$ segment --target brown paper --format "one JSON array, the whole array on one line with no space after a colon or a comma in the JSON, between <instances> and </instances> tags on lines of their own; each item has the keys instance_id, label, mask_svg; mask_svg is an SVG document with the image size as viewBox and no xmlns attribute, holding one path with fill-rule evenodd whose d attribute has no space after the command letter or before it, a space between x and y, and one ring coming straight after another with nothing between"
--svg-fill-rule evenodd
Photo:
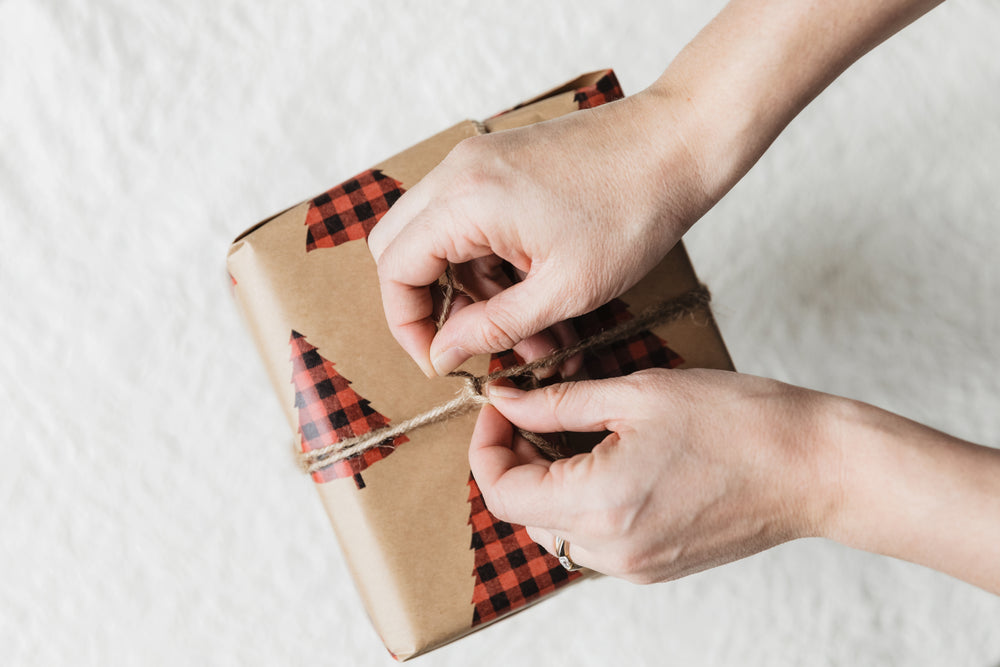
<instances>
[{"instance_id":1,"label":"brown paper","mask_svg":"<svg viewBox=\"0 0 1000 667\"><path fill-rule=\"evenodd\" d=\"M305 448L337 441L412 416L453 398L464 381L456 378L427 379L393 339L384 320L374 262L364 241L367 229L402 192L412 187L464 138L545 120L621 96L612 72L590 73L479 124L467 120L393 157L311 201L301 203L249 229L234 242L227 257L235 298L241 307L292 429ZM553 558L528 541L522 529L508 526L486 514L469 473L467 449L476 416L475 412L415 430L372 452L371 460L346 461L336 474L329 469L313 477L369 615L389 651L403 660L452 640L534 602L550 592L580 579L579 574L567 575ZM710 313L653 328L643 339L664 366L732 368ZM698 284L683 247L679 245L650 274L615 302L619 318L676 296ZM489 357L472 358L462 369L478 375L487 372ZM512 363L509 352L492 363Z\"/></svg>"}]
</instances>

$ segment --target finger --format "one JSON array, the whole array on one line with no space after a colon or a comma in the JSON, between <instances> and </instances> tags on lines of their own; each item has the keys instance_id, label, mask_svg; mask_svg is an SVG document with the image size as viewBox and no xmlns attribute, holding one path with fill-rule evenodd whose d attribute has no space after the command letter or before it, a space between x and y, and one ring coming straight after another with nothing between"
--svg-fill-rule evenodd
<instances>
[{"instance_id":1,"label":"finger","mask_svg":"<svg viewBox=\"0 0 1000 667\"><path fill-rule=\"evenodd\" d=\"M537 544L549 554L554 556L556 552L555 545L555 535L549 530L541 527L529 526L527 529L528 536Z\"/></svg>"},{"instance_id":2,"label":"finger","mask_svg":"<svg viewBox=\"0 0 1000 667\"><path fill-rule=\"evenodd\" d=\"M411 357L429 378L437 375L430 359L429 350L438 328L430 317L433 311L432 298L428 287L417 287L391 282L380 282L383 300L383 306L387 323L393 336L399 344Z\"/></svg>"},{"instance_id":3,"label":"finger","mask_svg":"<svg viewBox=\"0 0 1000 667\"><path fill-rule=\"evenodd\" d=\"M560 349L564 349L576 344L580 340L576 330L567 319L554 324L546 330L552 335ZM552 374L558 371L563 378L569 378L581 370L583 363L583 354L579 353L569 358L558 368L552 368ZM525 279L526 273L520 269L512 267L519 280ZM528 359L522 354L522 358Z\"/></svg>"},{"instance_id":4,"label":"finger","mask_svg":"<svg viewBox=\"0 0 1000 667\"><path fill-rule=\"evenodd\" d=\"M447 216L436 219L442 224L434 224L425 209L401 229L379 258L378 269L383 305L387 323L393 336L428 376L436 375L430 356L431 345L437 331L436 323L432 320L433 301L429 287L444 273L449 262L464 262L489 253L489 247L464 244L459 252L449 239ZM443 375L457 367L472 355L466 355L464 359L439 373ZM443 245L436 240L444 238Z\"/></svg>"},{"instance_id":5,"label":"finger","mask_svg":"<svg viewBox=\"0 0 1000 667\"><path fill-rule=\"evenodd\" d=\"M505 260L493 253L470 261L455 265L453 269L456 280L462 285L463 290L472 295L476 300L483 301L493 297L514 283L504 270Z\"/></svg>"},{"instance_id":6,"label":"finger","mask_svg":"<svg viewBox=\"0 0 1000 667\"><path fill-rule=\"evenodd\" d=\"M449 373L474 354L495 353L510 349L530 336L565 318L568 305L565 298L554 287L559 281L545 269L528 275L525 281L515 284L489 299L472 305L447 321L432 342L429 352L434 367L439 374Z\"/></svg>"},{"instance_id":7,"label":"finger","mask_svg":"<svg viewBox=\"0 0 1000 667\"><path fill-rule=\"evenodd\" d=\"M547 329L528 337L511 348L526 362L532 362L546 357L557 351L559 347L552 333ZM540 380L551 377L559 371L555 365L541 367L534 370L533 374Z\"/></svg>"},{"instance_id":8,"label":"finger","mask_svg":"<svg viewBox=\"0 0 1000 667\"><path fill-rule=\"evenodd\" d=\"M377 265L382 254L404 227L424 210L431 197L432 184L430 174L406 192L395 202L374 227L369 234L367 241L369 249Z\"/></svg>"},{"instance_id":9,"label":"finger","mask_svg":"<svg viewBox=\"0 0 1000 667\"><path fill-rule=\"evenodd\" d=\"M628 408L632 401L627 388L618 378L595 381L565 382L529 391L523 391L513 387L491 384L488 391L491 402L503 416L511 422L528 430L543 433L567 431L581 431L588 432L606 430L617 431L628 414Z\"/></svg>"},{"instance_id":10,"label":"finger","mask_svg":"<svg viewBox=\"0 0 1000 667\"><path fill-rule=\"evenodd\" d=\"M456 267L456 273L464 288L478 300L483 301L494 297L513 285L514 283L504 270L504 260L494 255L467 262ZM530 336L514 345L512 349L528 363L549 355L559 349L559 343L552 332L547 329ZM554 366L537 369L534 374L540 379L551 377L559 370ZM522 271L517 273L523 275Z\"/></svg>"},{"instance_id":11,"label":"finger","mask_svg":"<svg viewBox=\"0 0 1000 667\"><path fill-rule=\"evenodd\" d=\"M444 296L441 290L432 287L431 292L433 300L432 320L439 323L444 305ZM448 317L473 303L472 298L465 294L461 293L456 293L453 297L448 313Z\"/></svg>"},{"instance_id":12,"label":"finger","mask_svg":"<svg viewBox=\"0 0 1000 667\"><path fill-rule=\"evenodd\" d=\"M542 465L548 468L551 466L552 461L544 456L537 447L519 434L515 433L513 441L513 449L520 462L526 463Z\"/></svg>"},{"instance_id":13,"label":"finger","mask_svg":"<svg viewBox=\"0 0 1000 667\"><path fill-rule=\"evenodd\" d=\"M552 532L544 528L532 526L527 526L526 529L529 537L549 554L554 556L555 552L554 546L555 538Z\"/></svg>"},{"instance_id":14,"label":"finger","mask_svg":"<svg viewBox=\"0 0 1000 667\"><path fill-rule=\"evenodd\" d=\"M516 432L513 435L512 448L518 460L523 463L531 463L541 465L546 467L550 467L552 463L550 459L543 455L539 449L532 443ZM499 384L512 387L514 386L511 380L504 378L495 381Z\"/></svg>"},{"instance_id":15,"label":"finger","mask_svg":"<svg viewBox=\"0 0 1000 667\"><path fill-rule=\"evenodd\" d=\"M472 438L469 454L469 460L472 473L483 495L487 508L496 516L502 520L523 525L558 525L564 506L574 500L566 493L556 495L552 478L548 475L549 463L545 461L526 462L515 452L513 427L496 409L486 404L481 411Z\"/></svg>"}]
</instances>

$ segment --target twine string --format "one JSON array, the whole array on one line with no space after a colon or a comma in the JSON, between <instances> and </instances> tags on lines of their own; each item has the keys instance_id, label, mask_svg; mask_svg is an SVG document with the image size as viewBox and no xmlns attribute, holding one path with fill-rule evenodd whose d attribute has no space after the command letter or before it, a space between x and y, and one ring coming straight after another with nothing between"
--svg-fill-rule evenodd
<instances>
[{"instance_id":1,"label":"twine string","mask_svg":"<svg viewBox=\"0 0 1000 667\"><path fill-rule=\"evenodd\" d=\"M575 355L594 351L616 342L622 341L647 329L691 315L708 306L711 298L707 286L699 285L676 298L667 300L649 307L633 318L539 359L479 376L463 371L456 371L448 374L453 377L461 377L465 380L456 397L412 417L352 438L348 438L324 447L299 453L299 459L304 469L311 474L345 459L356 456L376 447L391 444L392 439L415 429L454 418L490 402L486 394L488 386L497 380L529 375L537 370L558 366ZM456 283L449 267L442 289L444 300L439 326L444 322L451 310L451 303L456 295ZM551 444L539 435L518 428L518 433L551 458L557 458L561 455Z\"/></svg>"}]
</instances>

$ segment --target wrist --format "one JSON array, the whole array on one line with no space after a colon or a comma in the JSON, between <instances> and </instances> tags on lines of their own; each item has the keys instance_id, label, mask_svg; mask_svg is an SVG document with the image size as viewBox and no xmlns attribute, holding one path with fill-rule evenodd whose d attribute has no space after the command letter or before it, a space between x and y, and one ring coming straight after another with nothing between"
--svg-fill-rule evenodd
<instances>
[{"instance_id":1,"label":"wrist","mask_svg":"<svg viewBox=\"0 0 1000 667\"><path fill-rule=\"evenodd\" d=\"M768 125L759 121L761 112L748 102L735 105L713 90L707 81L697 79L698 71L690 72L685 68L672 66L651 86L642 92L659 113L657 136L682 144L697 175L700 188L710 205L705 210L722 198L749 170L778 135L783 126L769 130ZM661 178L669 180L673 166L668 158L657 165Z\"/></svg>"},{"instance_id":2,"label":"wrist","mask_svg":"<svg viewBox=\"0 0 1000 667\"><path fill-rule=\"evenodd\" d=\"M832 412L828 430L840 461L833 479L836 499L818 534L854 548L911 561L947 573L1000 594L1000 451L960 440L872 406L837 398L838 408Z\"/></svg>"},{"instance_id":3,"label":"wrist","mask_svg":"<svg viewBox=\"0 0 1000 667\"><path fill-rule=\"evenodd\" d=\"M587 140L592 142L597 135L611 147L606 154L613 157L604 174L612 176L609 181L612 185L607 191L615 202L627 202L628 210L624 217L636 223L623 232L633 235L629 241L639 247L656 248L660 256L668 252L691 226L719 199L710 192L703 167L702 146L689 135L690 122L674 96L655 93L647 89L618 102L592 110L595 126L587 127Z\"/></svg>"},{"instance_id":4,"label":"wrist","mask_svg":"<svg viewBox=\"0 0 1000 667\"><path fill-rule=\"evenodd\" d=\"M785 409L776 414L777 425L767 439L773 442L784 442L785 472L779 477L786 485L782 492L789 514L789 539L807 537L830 537L835 534L844 512L846 488L844 482L844 469L843 424L851 419L847 415L853 408L853 402L831 395L791 386L791 400Z\"/></svg>"},{"instance_id":5,"label":"wrist","mask_svg":"<svg viewBox=\"0 0 1000 667\"><path fill-rule=\"evenodd\" d=\"M866 52L938 4L942 0L889 0L877 3L860 0L821 3L790 0L762 3L751 0L734 0L686 46L657 81L644 92L661 100L663 107L673 109L693 153L698 159L706 189L714 203L724 195L751 167L790 122L817 95Z\"/></svg>"}]
</instances>

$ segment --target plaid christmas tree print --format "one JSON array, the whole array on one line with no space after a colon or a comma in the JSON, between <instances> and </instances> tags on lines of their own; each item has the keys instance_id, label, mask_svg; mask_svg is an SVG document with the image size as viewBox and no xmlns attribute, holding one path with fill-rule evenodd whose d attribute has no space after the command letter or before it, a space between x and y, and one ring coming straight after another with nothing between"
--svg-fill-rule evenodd
<instances>
[{"instance_id":1,"label":"plaid christmas tree print","mask_svg":"<svg viewBox=\"0 0 1000 667\"><path fill-rule=\"evenodd\" d=\"M473 530L472 545L475 555L475 584L472 602L474 606L472 626L490 621L517 609L581 576L581 572L567 572L556 558L548 554L528 536L526 528L498 520L486 508L478 485L470 473L469 483L470 523Z\"/></svg>"},{"instance_id":2,"label":"plaid christmas tree print","mask_svg":"<svg viewBox=\"0 0 1000 667\"><path fill-rule=\"evenodd\" d=\"M302 452L319 449L388 425L389 420L372 408L367 400L350 388L351 383L334 369L334 364L320 355L318 349L307 341L303 335L293 330L290 338L295 405L298 410ZM404 434L379 446L355 456L337 462L313 473L314 482L320 483L343 477L353 477L359 489L365 486L360 473L369 466L391 454L397 446L409 441Z\"/></svg>"},{"instance_id":3,"label":"plaid christmas tree print","mask_svg":"<svg viewBox=\"0 0 1000 667\"><path fill-rule=\"evenodd\" d=\"M609 70L593 85L580 88L574 91L574 100L577 104L579 109L589 109L611 101L623 98L624 94L613 71ZM529 102L525 102L495 114L491 118L496 118L527 106Z\"/></svg>"},{"instance_id":4,"label":"plaid christmas tree print","mask_svg":"<svg viewBox=\"0 0 1000 667\"><path fill-rule=\"evenodd\" d=\"M614 73L609 70L607 74L601 77L594 85L582 88L576 91L574 98L578 105L578 109L588 109L625 97Z\"/></svg>"},{"instance_id":5,"label":"plaid christmas tree print","mask_svg":"<svg viewBox=\"0 0 1000 667\"><path fill-rule=\"evenodd\" d=\"M494 517L486 507L480 489L470 473L469 485L470 523L473 529L472 546L475 553L475 582L472 602L474 606L473 626L492 620L519 608L543 595L550 593L581 575L564 569L557 559L531 540L523 526L506 523ZM652 367L673 368L683 363L683 359L667 347L665 342L647 329L631 337L586 354L583 363L587 375L592 378L616 377ZM572 320L573 325L582 340L634 317L623 300L615 299L596 310ZM522 360L511 351L492 356L489 372L522 364Z\"/></svg>"},{"instance_id":6,"label":"plaid christmas tree print","mask_svg":"<svg viewBox=\"0 0 1000 667\"><path fill-rule=\"evenodd\" d=\"M525 527L501 521L492 515L486 507L482 494L471 472L469 482L470 524L473 530L472 545L475 555L475 582L472 602L474 606L472 626L490 621L517 609L581 576L579 572L567 572L555 557L550 555L530 538ZM522 364L523 360L510 350L491 356L489 372Z\"/></svg>"},{"instance_id":7,"label":"plaid christmas tree print","mask_svg":"<svg viewBox=\"0 0 1000 667\"><path fill-rule=\"evenodd\" d=\"M650 368L675 368L684 362L683 358L668 347L665 342L649 330L645 330L631 337L608 345L584 356L583 364L587 376L593 378L604 378L617 377ZM573 319L572 324L581 339L587 338L602 332L634 317L629 311L626 303L620 299L614 299L603 306L591 312Z\"/></svg>"},{"instance_id":8,"label":"plaid christmas tree print","mask_svg":"<svg viewBox=\"0 0 1000 667\"><path fill-rule=\"evenodd\" d=\"M307 252L321 248L331 248L352 240L366 239L373 227L404 192L401 183L377 170L367 170L311 200L306 218L307 234Z\"/></svg>"}]
</instances>

